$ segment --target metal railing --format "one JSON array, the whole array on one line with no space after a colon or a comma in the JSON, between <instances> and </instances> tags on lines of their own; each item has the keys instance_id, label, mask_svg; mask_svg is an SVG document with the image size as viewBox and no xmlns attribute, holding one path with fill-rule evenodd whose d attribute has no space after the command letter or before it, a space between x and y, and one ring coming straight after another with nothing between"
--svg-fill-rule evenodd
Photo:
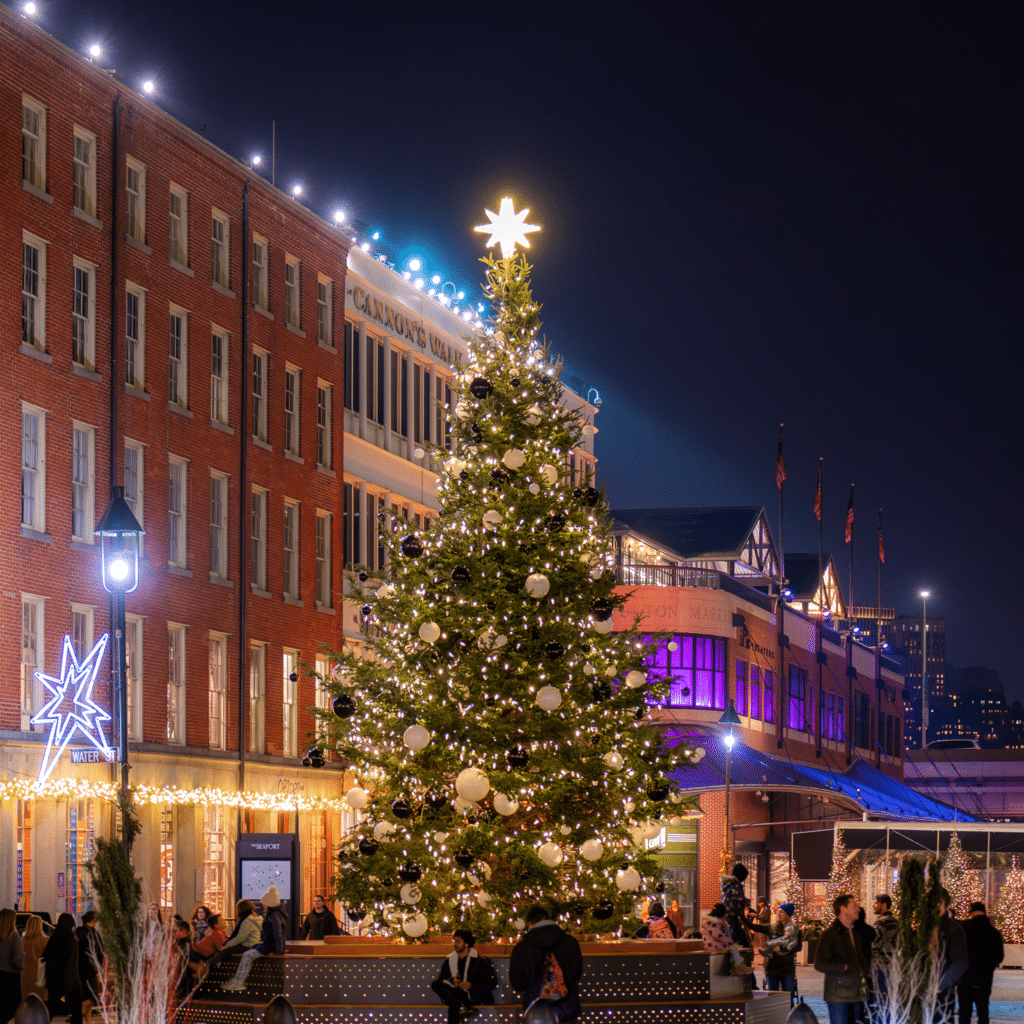
<instances>
[{"instance_id":1,"label":"metal railing","mask_svg":"<svg viewBox=\"0 0 1024 1024\"><path fill-rule=\"evenodd\" d=\"M720 589L718 571L682 566L624 564L616 564L615 568L616 582L622 585L644 586L687 587L706 589Z\"/></svg>"}]
</instances>

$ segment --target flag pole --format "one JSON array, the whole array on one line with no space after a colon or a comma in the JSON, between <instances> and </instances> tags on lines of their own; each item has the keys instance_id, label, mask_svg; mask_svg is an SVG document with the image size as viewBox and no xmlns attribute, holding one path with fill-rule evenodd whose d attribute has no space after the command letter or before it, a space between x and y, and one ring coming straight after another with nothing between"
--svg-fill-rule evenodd
<instances>
[{"instance_id":1,"label":"flag pole","mask_svg":"<svg viewBox=\"0 0 1024 1024\"><path fill-rule=\"evenodd\" d=\"M785 582L784 559L784 493L783 489L786 475L783 453L783 432L784 424L780 422L776 474L776 482L779 495L779 543L777 572L778 578L778 644L780 664L779 678L776 682L776 690L778 694L776 713L776 726L777 748L783 747L784 728L782 710L784 706L783 697L783 680L785 676L785 659L784 640L785 636L784 619L785 602L783 592Z\"/></svg>"},{"instance_id":2,"label":"flag pole","mask_svg":"<svg viewBox=\"0 0 1024 1024\"><path fill-rule=\"evenodd\" d=\"M823 598L827 603L827 594L823 579L823 511L822 507L823 457L819 457L817 496L815 511L819 526L818 569L818 579ZM824 622L825 604L823 603L820 608L820 618Z\"/></svg>"}]
</instances>

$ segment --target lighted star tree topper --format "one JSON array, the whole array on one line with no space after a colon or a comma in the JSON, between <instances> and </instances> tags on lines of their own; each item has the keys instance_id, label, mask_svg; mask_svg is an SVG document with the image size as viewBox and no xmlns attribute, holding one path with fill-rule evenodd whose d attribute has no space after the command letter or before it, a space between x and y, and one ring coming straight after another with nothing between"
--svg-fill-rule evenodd
<instances>
[{"instance_id":1,"label":"lighted star tree topper","mask_svg":"<svg viewBox=\"0 0 1024 1024\"><path fill-rule=\"evenodd\" d=\"M51 725L46 747L36 786L44 785L73 738L79 733L107 758L111 755L103 733L102 723L110 720L111 715L94 702L92 694L98 672L108 641L108 634L104 634L95 644L83 661L79 663L70 637L65 635L60 678L56 678L39 671L35 672L36 677L51 695L51 699L30 721L36 725Z\"/></svg>"},{"instance_id":2,"label":"lighted star tree topper","mask_svg":"<svg viewBox=\"0 0 1024 1024\"><path fill-rule=\"evenodd\" d=\"M515 214L512 199L505 196L501 201L498 215L489 210L484 210L490 221L490 224L475 226L474 231L489 233L490 236L486 244L488 248L497 243L501 249L503 258L507 260L514 256L517 244L529 249L529 242L525 234L541 230L540 226L524 223L530 209L526 208Z\"/></svg>"}]
</instances>

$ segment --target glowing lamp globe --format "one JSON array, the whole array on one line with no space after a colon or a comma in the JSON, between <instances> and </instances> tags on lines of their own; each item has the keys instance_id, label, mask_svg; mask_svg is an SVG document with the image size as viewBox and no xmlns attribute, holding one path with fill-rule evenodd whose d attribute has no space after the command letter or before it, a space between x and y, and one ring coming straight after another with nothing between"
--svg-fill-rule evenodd
<instances>
[{"instance_id":1,"label":"glowing lamp globe","mask_svg":"<svg viewBox=\"0 0 1024 1024\"><path fill-rule=\"evenodd\" d=\"M490 789L490 784L486 774L480 769L472 767L461 771L456 779L456 789L460 797L467 801L477 802L484 798Z\"/></svg>"},{"instance_id":2,"label":"glowing lamp globe","mask_svg":"<svg viewBox=\"0 0 1024 1024\"><path fill-rule=\"evenodd\" d=\"M123 582L129 575L131 571L131 567L128 561L122 554L118 553L108 562L108 573L111 579L118 583Z\"/></svg>"},{"instance_id":3,"label":"glowing lamp globe","mask_svg":"<svg viewBox=\"0 0 1024 1024\"><path fill-rule=\"evenodd\" d=\"M555 710L562 704L562 696L558 689L549 685L540 688L537 693L535 699L538 706L543 710L550 712Z\"/></svg>"},{"instance_id":4,"label":"glowing lamp globe","mask_svg":"<svg viewBox=\"0 0 1024 1024\"><path fill-rule=\"evenodd\" d=\"M503 816L509 816L516 813L519 808L519 802L512 797L502 793L495 793L493 800L493 805L496 812Z\"/></svg>"},{"instance_id":5,"label":"glowing lamp globe","mask_svg":"<svg viewBox=\"0 0 1024 1024\"><path fill-rule=\"evenodd\" d=\"M543 863L550 867L557 867L562 861L564 856L562 849L557 843L551 842L547 842L538 847L538 855Z\"/></svg>"},{"instance_id":6,"label":"glowing lamp globe","mask_svg":"<svg viewBox=\"0 0 1024 1024\"><path fill-rule=\"evenodd\" d=\"M536 598L540 598L546 595L550 589L550 582L548 577L541 573L533 573L527 577L525 584L525 588L530 597Z\"/></svg>"},{"instance_id":7,"label":"glowing lamp globe","mask_svg":"<svg viewBox=\"0 0 1024 1024\"><path fill-rule=\"evenodd\" d=\"M430 733L426 728L418 724L414 724L406 729L403 735L403 741L406 746L414 751L419 751L426 747L430 740Z\"/></svg>"},{"instance_id":8,"label":"glowing lamp globe","mask_svg":"<svg viewBox=\"0 0 1024 1024\"><path fill-rule=\"evenodd\" d=\"M639 888L641 881L641 876L633 867L628 867L616 873L615 880L616 885L622 892L630 892L635 891Z\"/></svg>"},{"instance_id":9,"label":"glowing lamp globe","mask_svg":"<svg viewBox=\"0 0 1024 1024\"><path fill-rule=\"evenodd\" d=\"M429 643L433 643L440 638L441 632L440 628L437 623L432 621L422 623L418 631L419 638L425 642Z\"/></svg>"},{"instance_id":10,"label":"glowing lamp globe","mask_svg":"<svg viewBox=\"0 0 1024 1024\"><path fill-rule=\"evenodd\" d=\"M364 809L369 804L369 796L368 792L360 787L352 787L345 796L346 803L352 808L356 810Z\"/></svg>"},{"instance_id":11,"label":"glowing lamp globe","mask_svg":"<svg viewBox=\"0 0 1024 1024\"><path fill-rule=\"evenodd\" d=\"M421 936L426 932L428 923L426 918L422 913L417 913L406 918L403 922L402 927L405 934L412 938L417 938Z\"/></svg>"},{"instance_id":12,"label":"glowing lamp globe","mask_svg":"<svg viewBox=\"0 0 1024 1024\"><path fill-rule=\"evenodd\" d=\"M646 674L638 670L634 669L627 673L625 681L627 686L631 688L638 688L642 687L646 684L647 680Z\"/></svg>"},{"instance_id":13,"label":"glowing lamp globe","mask_svg":"<svg viewBox=\"0 0 1024 1024\"><path fill-rule=\"evenodd\" d=\"M600 840L593 838L585 841L579 848L580 855L586 860L591 862L599 860L604 852L604 847Z\"/></svg>"}]
</instances>

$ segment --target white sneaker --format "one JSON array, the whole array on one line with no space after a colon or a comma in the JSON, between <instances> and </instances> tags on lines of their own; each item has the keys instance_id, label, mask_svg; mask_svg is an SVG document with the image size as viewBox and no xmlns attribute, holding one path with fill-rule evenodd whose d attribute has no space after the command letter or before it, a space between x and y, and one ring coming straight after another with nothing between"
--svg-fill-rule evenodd
<instances>
[{"instance_id":1,"label":"white sneaker","mask_svg":"<svg viewBox=\"0 0 1024 1024\"><path fill-rule=\"evenodd\" d=\"M245 991L246 986L243 982L232 980L222 983L221 989L225 991Z\"/></svg>"}]
</instances>

